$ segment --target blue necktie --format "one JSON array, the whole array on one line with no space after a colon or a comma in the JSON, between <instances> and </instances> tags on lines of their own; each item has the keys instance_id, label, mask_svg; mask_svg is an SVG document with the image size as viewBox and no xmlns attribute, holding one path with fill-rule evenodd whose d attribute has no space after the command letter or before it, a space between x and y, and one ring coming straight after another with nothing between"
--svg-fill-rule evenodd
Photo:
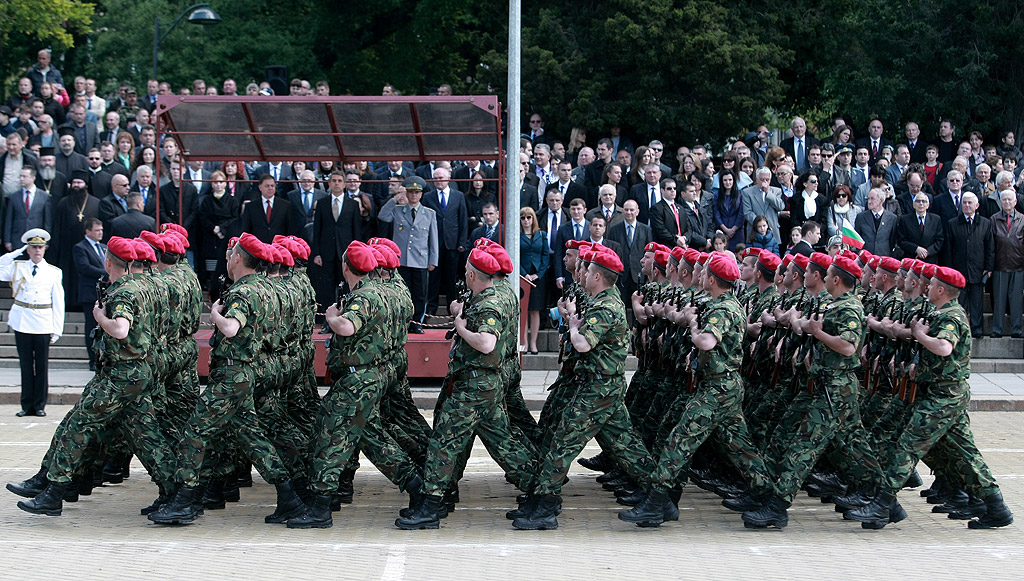
<instances>
[{"instance_id":1,"label":"blue necktie","mask_svg":"<svg viewBox=\"0 0 1024 581\"><path fill-rule=\"evenodd\" d=\"M440 202L442 211L443 213L446 209L447 205L447 197L443 190L440 192Z\"/></svg>"}]
</instances>

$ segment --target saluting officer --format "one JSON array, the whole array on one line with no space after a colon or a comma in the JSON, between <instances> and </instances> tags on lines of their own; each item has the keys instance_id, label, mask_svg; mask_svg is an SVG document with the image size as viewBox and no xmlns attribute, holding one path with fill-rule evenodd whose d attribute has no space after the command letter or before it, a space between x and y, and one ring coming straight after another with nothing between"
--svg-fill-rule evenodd
<instances>
[{"instance_id":1,"label":"saluting officer","mask_svg":"<svg viewBox=\"0 0 1024 581\"><path fill-rule=\"evenodd\" d=\"M33 228L22 234L21 241L25 246L0 257L0 280L10 282L13 290L14 303L9 314L9 326L14 332L20 364L22 383L21 410L15 414L19 416L46 416L44 409L47 401L49 344L55 343L63 332L65 308L61 269L47 263L44 258L51 234L40 228ZM15 261L17 257L26 252L30 260Z\"/></svg>"}]
</instances>

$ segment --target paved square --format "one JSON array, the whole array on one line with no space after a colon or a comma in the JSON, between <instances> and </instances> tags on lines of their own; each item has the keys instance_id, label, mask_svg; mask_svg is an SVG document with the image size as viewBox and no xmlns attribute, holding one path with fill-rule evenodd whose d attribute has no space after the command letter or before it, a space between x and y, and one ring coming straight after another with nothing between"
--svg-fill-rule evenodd
<instances>
[{"instance_id":1,"label":"paved square","mask_svg":"<svg viewBox=\"0 0 1024 581\"><path fill-rule=\"evenodd\" d=\"M937 578L1024 579L1024 520L999 531L969 531L964 524L933 513L916 491L904 491L900 498L910 517L881 531L864 531L815 499L800 496L790 512L790 524L784 531L745 530L738 515L721 507L716 496L688 485L680 503L681 519L657 529L640 529L615 518L620 507L593 479L594 474L575 465L564 491L564 510L558 531L514 531L503 513L514 505L515 491L478 444L461 485L462 503L437 531L399 531L392 524L407 498L366 462L357 474L355 503L334 514L334 529L301 531L263 523L263 516L273 511L274 489L257 478L255 487L242 490L242 501L222 511L209 511L192 526L167 528L152 524L137 511L155 498L156 490L136 460L125 484L104 486L73 505L66 503L62 517L35 516L16 509L17 495L0 491L0 550L4 565L0 577L24 579L112 578L379 579L390 580L521 579L832 579L855 578L904 579ZM976 437L1018 519L1024 519L1024 419L1020 413L982 412L972 415ZM0 406L0 481L22 480L34 473L66 406L50 406L48 418L15 419L16 406ZM597 453L593 441L584 454Z\"/></svg>"}]
</instances>

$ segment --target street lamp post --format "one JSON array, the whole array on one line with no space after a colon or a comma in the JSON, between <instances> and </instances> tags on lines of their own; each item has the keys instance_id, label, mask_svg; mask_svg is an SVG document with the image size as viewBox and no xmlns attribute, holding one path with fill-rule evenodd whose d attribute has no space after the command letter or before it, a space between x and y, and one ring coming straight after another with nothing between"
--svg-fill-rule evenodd
<instances>
[{"instance_id":1,"label":"street lamp post","mask_svg":"<svg viewBox=\"0 0 1024 581\"><path fill-rule=\"evenodd\" d=\"M157 80L158 64L158 51L160 45L170 32L174 30L181 20L187 15L189 16L188 21L193 24L206 25L211 25L221 23L221 18L216 12L209 8L209 3L200 3L192 6L183 11L175 20L170 27L165 30L161 36L160 30L160 20L158 15L155 20L155 26L153 52L153 73L152 78Z\"/></svg>"}]
</instances>

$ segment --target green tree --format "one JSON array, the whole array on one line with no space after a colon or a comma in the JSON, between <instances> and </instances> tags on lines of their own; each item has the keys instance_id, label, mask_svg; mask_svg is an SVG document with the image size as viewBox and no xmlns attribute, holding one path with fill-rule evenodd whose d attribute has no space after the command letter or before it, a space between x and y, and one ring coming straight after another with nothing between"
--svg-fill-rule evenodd
<instances>
[{"instance_id":1,"label":"green tree","mask_svg":"<svg viewBox=\"0 0 1024 581\"><path fill-rule=\"evenodd\" d=\"M35 54L40 48L51 47L57 56L66 49L74 45L75 36L89 32L94 4L77 0L0 0L0 79L4 80L4 87L9 88L11 77L30 67L35 61Z\"/></svg>"}]
</instances>

